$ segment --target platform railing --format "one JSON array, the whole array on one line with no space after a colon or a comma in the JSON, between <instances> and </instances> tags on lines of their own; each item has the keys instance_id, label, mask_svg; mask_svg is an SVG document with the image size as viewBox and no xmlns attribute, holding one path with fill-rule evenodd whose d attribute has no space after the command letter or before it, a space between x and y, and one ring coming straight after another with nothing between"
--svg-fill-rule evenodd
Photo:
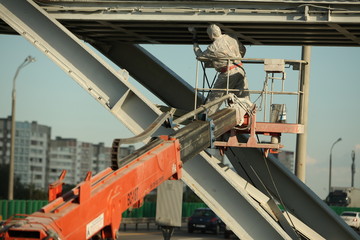
<instances>
[{"instance_id":1,"label":"platform railing","mask_svg":"<svg viewBox=\"0 0 360 240\"><path fill-rule=\"evenodd\" d=\"M300 108L300 97L303 93L301 90L303 66L307 64L307 62L303 60L274 59L256 58L245 58L241 59L237 58L227 58L219 59L199 57L197 63L196 70L195 85L194 89L195 93L195 109L201 105L197 101L197 97L200 93L206 101L206 95L211 91L223 91L226 93L235 93L239 91L239 89L229 89L229 74L228 76L227 87L223 89L212 88L213 83L209 82L206 70L213 67L211 63L214 60L224 60L228 61L228 68L233 61L240 61L244 64L264 64L265 78L262 85L262 89L243 90L248 91L251 96L258 95L258 96L254 102L257 104L257 111L263 111L263 121L277 122L282 120L272 118L272 107L274 103L275 95L281 95L296 96L296 110L295 123L298 123L298 119ZM292 71L298 71L297 80L297 90L287 90L285 86L285 82L287 75L286 70L292 67ZM203 71L203 77L201 84L199 78L200 72L200 63ZM276 89L279 80L281 82L280 90ZM215 74L213 82L216 80L218 73ZM285 103L282 108L285 115ZM256 103L260 98L260 104Z\"/></svg>"}]
</instances>

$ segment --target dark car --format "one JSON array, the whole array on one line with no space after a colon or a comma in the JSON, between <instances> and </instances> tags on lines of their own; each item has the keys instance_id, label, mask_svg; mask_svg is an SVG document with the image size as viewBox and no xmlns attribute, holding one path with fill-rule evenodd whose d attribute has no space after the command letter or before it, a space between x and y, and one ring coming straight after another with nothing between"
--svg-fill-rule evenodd
<instances>
[{"instance_id":1,"label":"dark car","mask_svg":"<svg viewBox=\"0 0 360 240\"><path fill-rule=\"evenodd\" d=\"M224 227L224 225L220 218L209 208L199 208L194 211L194 212L190 218L189 216L188 223L188 232L191 233L196 230L200 230L202 232L210 231L215 234L218 234Z\"/></svg>"}]
</instances>

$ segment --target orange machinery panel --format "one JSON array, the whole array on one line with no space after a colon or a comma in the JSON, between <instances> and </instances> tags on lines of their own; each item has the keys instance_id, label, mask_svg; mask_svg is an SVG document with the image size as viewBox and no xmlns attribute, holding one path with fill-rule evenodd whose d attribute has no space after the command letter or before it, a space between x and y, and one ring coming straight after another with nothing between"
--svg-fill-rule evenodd
<instances>
[{"instance_id":1,"label":"orange machinery panel","mask_svg":"<svg viewBox=\"0 0 360 240\"><path fill-rule=\"evenodd\" d=\"M140 205L143 197L166 180L171 179L179 179L181 176L182 163L180 159L180 150L179 141L175 139L170 139L166 136L154 147L136 158L128 164L116 170L109 168L92 177L89 172L86 179L71 191L61 197L57 198L39 211L32 214L21 220L14 221L15 225L11 226L11 219L6 225L11 227L6 232L1 233L0 236L7 240L39 239L68 240L89 239L97 234L100 238L110 238L115 239L117 231L120 225L122 212L131 207L136 207Z\"/></svg>"}]
</instances>

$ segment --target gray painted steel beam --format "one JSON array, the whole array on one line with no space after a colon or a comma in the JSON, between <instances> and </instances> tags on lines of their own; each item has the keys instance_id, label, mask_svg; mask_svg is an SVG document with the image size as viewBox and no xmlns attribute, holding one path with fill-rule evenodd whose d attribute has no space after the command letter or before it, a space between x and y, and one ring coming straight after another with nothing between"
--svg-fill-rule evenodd
<instances>
[{"instance_id":1,"label":"gray painted steel beam","mask_svg":"<svg viewBox=\"0 0 360 240\"><path fill-rule=\"evenodd\" d=\"M90 42L102 41L107 42L113 41L142 44L192 44L191 34L186 29L191 25L199 29L198 40L201 44L209 43L205 29L209 22L221 23L231 32L235 32L244 44L259 45L294 45L301 46L305 45L322 46L358 46L360 42L358 34L360 21L360 3L356 1L292 1L288 0L280 1L269 0L261 1L123 1L98 1L37 0L41 7L80 38ZM0 21L0 34L14 33L6 24Z\"/></svg>"},{"instance_id":2,"label":"gray painted steel beam","mask_svg":"<svg viewBox=\"0 0 360 240\"><path fill-rule=\"evenodd\" d=\"M110 43L106 43L106 47L97 45L97 49L103 53L107 57L119 66L126 69L130 74L130 75L167 104L172 107L190 111L194 109L194 92L192 87L174 72L150 53L140 46L131 44L127 44L116 42L112 42ZM200 102L200 98L199 96L198 102Z\"/></svg>"},{"instance_id":3,"label":"gray painted steel beam","mask_svg":"<svg viewBox=\"0 0 360 240\"><path fill-rule=\"evenodd\" d=\"M266 240L271 239L291 239L261 206L243 189L236 186L237 182L237 175L233 176L224 177L227 173L228 168L217 161L217 159L210 157L207 153L203 152L202 153L184 164L183 178L186 183L234 232L240 239L254 239L258 240L262 239Z\"/></svg>"},{"instance_id":4,"label":"gray painted steel beam","mask_svg":"<svg viewBox=\"0 0 360 240\"><path fill-rule=\"evenodd\" d=\"M287 209L304 223L326 239L332 240L341 239L359 239L359 236L331 209L314 193L303 183L276 159L272 157L265 159L262 152L257 149L233 148L226 154L229 159L237 171L243 178L251 183L265 194L268 195L268 190L279 202L283 202ZM241 136L240 141L247 142L246 136ZM266 186L267 190L263 187Z\"/></svg>"},{"instance_id":5,"label":"gray painted steel beam","mask_svg":"<svg viewBox=\"0 0 360 240\"><path fill-rule=\"evenodd\" d=\"M100 1L86 1L76 2L58 1L53 6L49 5L53 1L46 1L49 3L45 7L56 19L88 19L90 18L98 20L138 20L145 21L150 20L169 21L173 21L181 19L182 21L237 22L285 22L292 21L312 23L317 22L331 22L352 23L359 22L360 6L357 2L347 1L312 2L306 1L240 1L211 1L210 5L208 1L115 1L105 5Z\"/></svg>"},{"instance_id":6,"label":"gray painted steel beam","mask_svg":"<svg viewBox=\"0 0 360 240\"><path fill-rule=\"evenodd\" d=\"M338 30L337 31L353 41L358 43L360 46L360 38L359 38L354 34L345 29L338 24L332 23L327 24L334 29Z\"/></svg>"}]
</instances>

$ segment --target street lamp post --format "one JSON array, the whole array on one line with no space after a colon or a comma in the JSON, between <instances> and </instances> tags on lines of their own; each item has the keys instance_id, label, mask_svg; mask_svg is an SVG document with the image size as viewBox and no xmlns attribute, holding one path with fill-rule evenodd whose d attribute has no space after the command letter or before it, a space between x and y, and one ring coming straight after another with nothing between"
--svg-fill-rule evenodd
<instances>
[{"instance_id":1,"label":"street lamp post","mask_svg":"<svg viewBox=\"0 0 360 240\"><path fill-rule=\"evenodd\" d=\"M11 120L11 135L10 156L9 171L8 196L8 200L13 200L14 186L14 166L15 158L14 154L15 146L15 114L16 94L16 86L15 88L16 79L21 69L28 65L29 64L36 61L36 59L30 56L29 56L23 61L25 62L21 63L17 69L13 79L12 99Z\"/></svg>"},{"instance_id":2,"label":"street lamp post","mask_svg":"<svg viewBox=\"0 0 360 240\"><path fill-rule=\"evenodd\" d=\"M355 167L355 151L353 150L351 155L352 157L351 173L351 187L354 187L354 183Z\"/></svg>"},{"instance_id":3,"label":"street lamp post","mask_svg":"<svg viewBox=\"0 0 360 240\"><path fill-rule=\"evenodd\" d=\"M343 139L341 138L338 139L333 143L331 148L330 151L329 167L329 192L330 194L331 188L331 184L332 168L332 150L335 144L341 141Z\"/></svg>"}]
</instances>

